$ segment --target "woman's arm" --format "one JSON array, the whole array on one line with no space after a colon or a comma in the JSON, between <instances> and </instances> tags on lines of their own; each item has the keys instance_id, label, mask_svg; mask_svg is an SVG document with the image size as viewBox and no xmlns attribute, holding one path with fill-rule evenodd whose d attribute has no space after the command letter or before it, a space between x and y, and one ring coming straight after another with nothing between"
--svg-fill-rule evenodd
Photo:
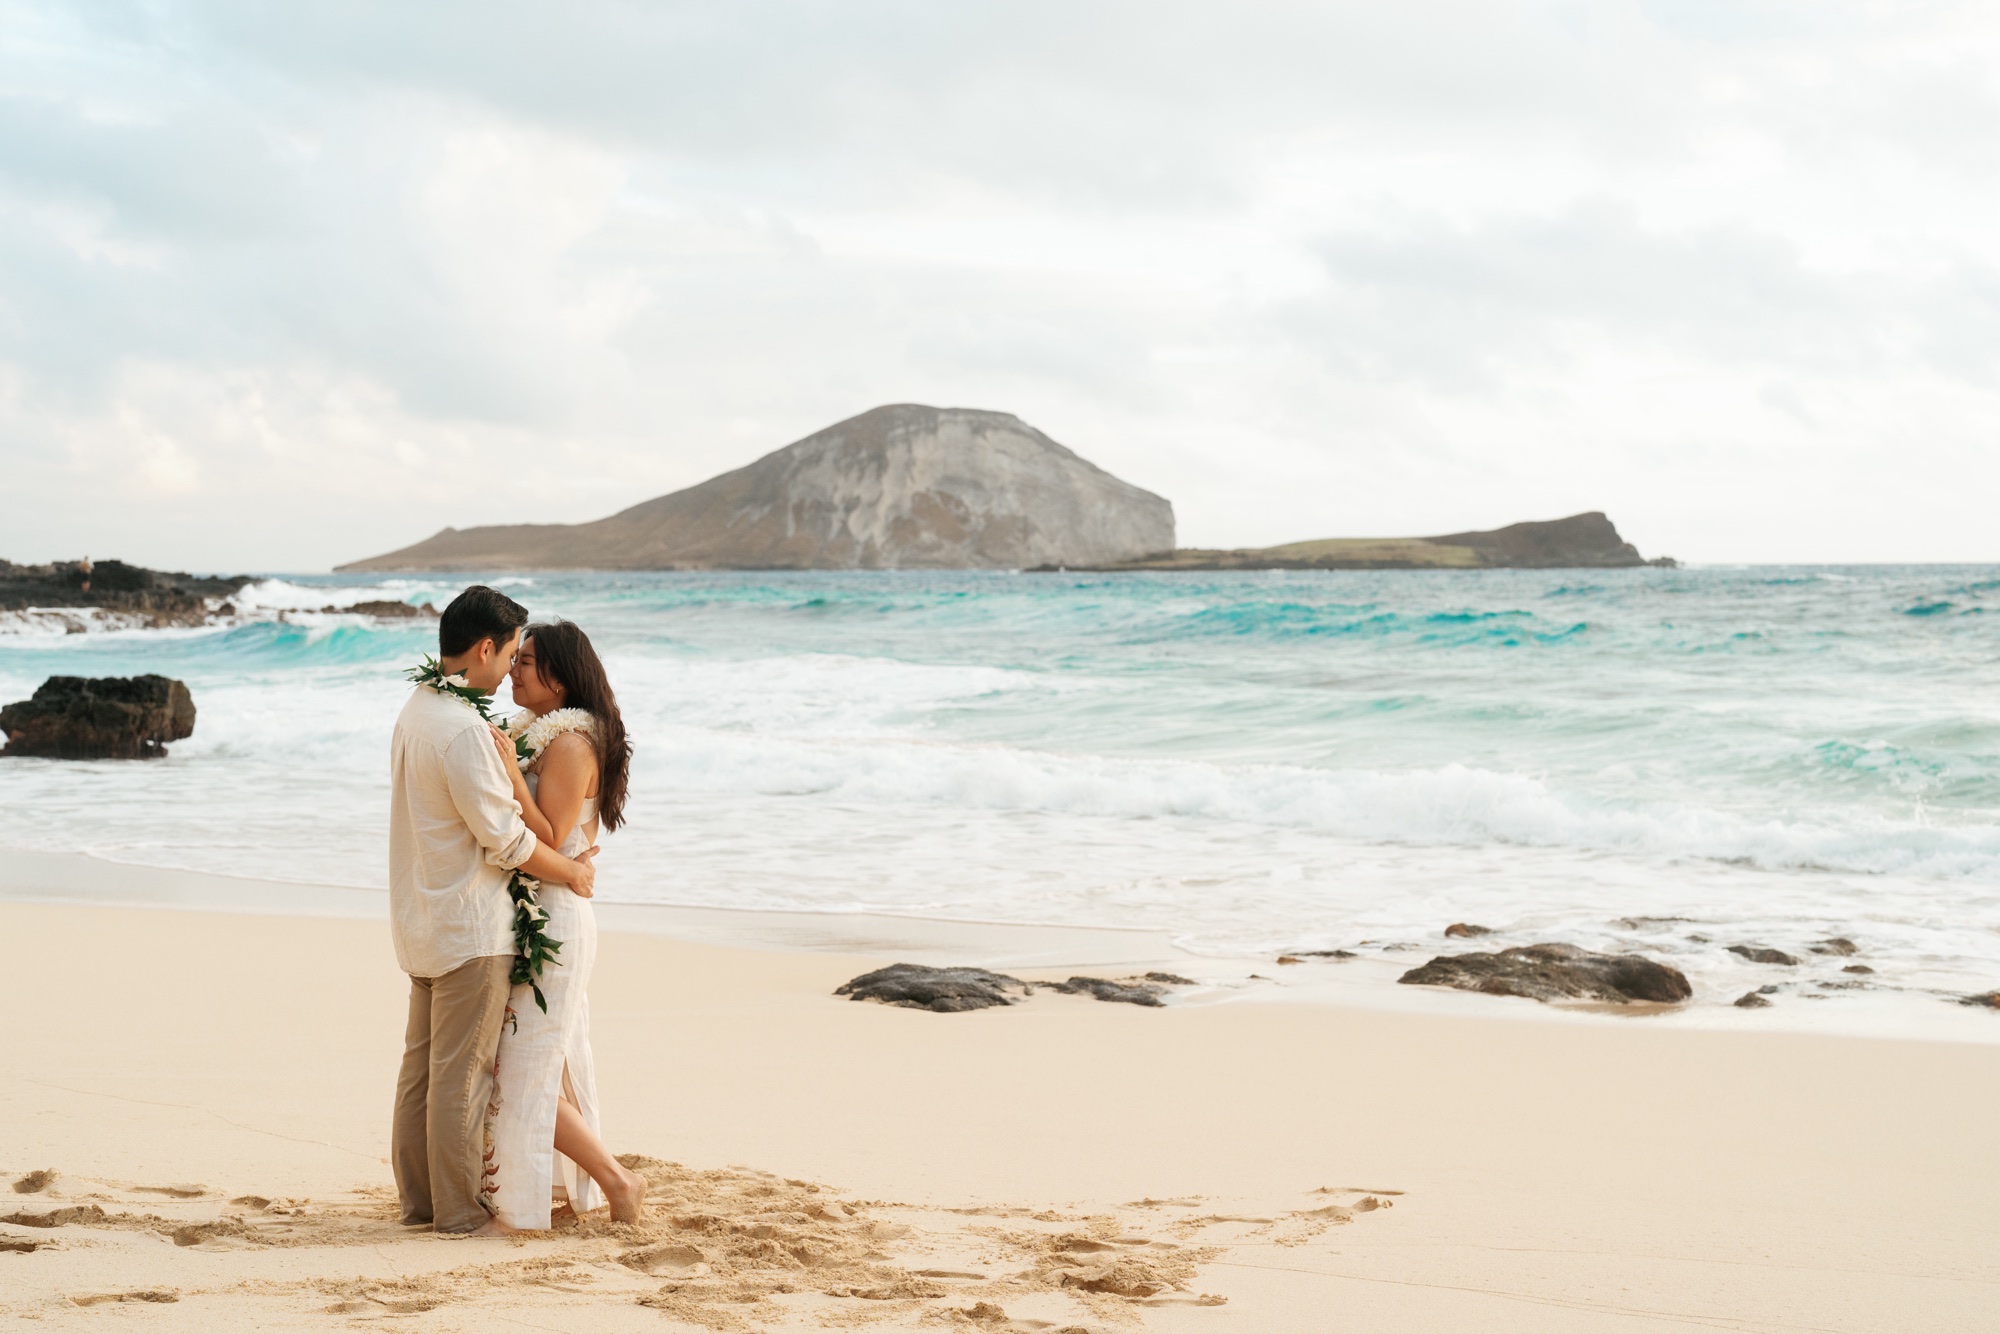
<instances>
[{"instance_id":1,"label":"woman's arm","mask_svg":"<svg viewBox=\"0 0 2000 1334\"><path fill-rule=\"evenodd\" d=\"M559 848L577 824L584 803L596 783L598 763L595 748L585 736L572 732L556 737L543 752L540 762L537 805L550 828L548 839L551 846Z\"/></svg>"},{"instance_id":2,"label":"woman's arm","mask_svg":"<svg viewBox=\"0 0 2000 1334\"><path fill-rule=\"evenodd\" d=\"M551 823L531 792L517 761L517 753L512 740L497 728L491 729L495 745L501 754L504 766L512 781L514 799L520 808L523 821L540 842L552 849L560 847L562 838L557 837Z\"/></svg>"}]
</instances>

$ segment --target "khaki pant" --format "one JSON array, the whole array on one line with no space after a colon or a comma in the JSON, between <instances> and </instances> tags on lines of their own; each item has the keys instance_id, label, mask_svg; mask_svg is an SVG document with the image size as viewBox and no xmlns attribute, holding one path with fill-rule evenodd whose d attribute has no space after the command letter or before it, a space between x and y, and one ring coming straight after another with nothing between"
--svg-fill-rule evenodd
<instances>
[{"instance_id":1,"label":"khaki pant","mask_svg":"<svg viewBox=\"0 0 2000 1334\"><path fill-rule=\"evenodd\" d=\"M398 1080L392 1136L392 1160L405 1224L433 1224L437 1232L472 1232L491 1217L481 1203L486 1114L494 1088L494 1071L510 987L511 955L479 957L438 978L412 977L404 1056Z\"/></svg>"}]
</instances>

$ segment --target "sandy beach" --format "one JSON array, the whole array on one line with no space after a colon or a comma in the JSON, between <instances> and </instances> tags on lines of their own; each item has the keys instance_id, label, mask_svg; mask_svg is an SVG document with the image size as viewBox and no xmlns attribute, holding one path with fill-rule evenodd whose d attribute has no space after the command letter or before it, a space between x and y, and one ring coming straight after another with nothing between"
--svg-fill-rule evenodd
<instances>
[{"instance_id":1,"label":"sandy beach","mask_svg":"<svg viewBox=\"0 0 2000 1334\"><path fill-rule=\"evenodd\" d=\"M2000 1209L1992 1202L2000 1049L1989 1045L1663 1029L1640 1019L1565 1024L1530 1021L1503 999L1479 1016L1409 1014L1280 1001L1139 1008L1044 992L1012 1008L944 1016L835 999L834 986L886 958L731 947L608 932L592 998L609 1137L653 1182L652 1216L637 1230L598 1224L517 1240L453 1241L399 1228L389 1205L387 1111L405 990L379 921L17 901L8 915L16 941L0 1097L0 1168L15 1185L0 1233L0 1314L57 1327L139 1319L150 1329L327 1328L384 1320L404 1328L1188 1330L1980 1330L2000 1303ZM94 864L105 893L148 876ZM35 877L86 863L41 859Z\"/></svg>"}]
</instances>

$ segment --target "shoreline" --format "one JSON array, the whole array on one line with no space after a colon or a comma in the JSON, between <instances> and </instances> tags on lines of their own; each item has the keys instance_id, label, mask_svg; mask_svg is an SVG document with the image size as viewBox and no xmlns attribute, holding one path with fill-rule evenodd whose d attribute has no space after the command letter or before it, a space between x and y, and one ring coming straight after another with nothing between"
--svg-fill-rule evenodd
<instances>
[{"instance_id":1,"label":"shoreline","mask_svg":"<svg viewBox=\"0 0 2000 1334\"><path fill-rule=\"evenodd\" d=\"M755 1215L832 1255L881 1254L848 1270L756 1271L722 1231L584 1229L507 1241L457 1241L401 1231L384 1213L386 1139L405 988L378 920L15 902L9 920L35 947L14 963L15 1022L0 1031L0 1059L22 1076L0 1084L0 1173L60 1172L50 1188L11 1196L21 1214L96 1207L106 1218L47 1228L0 1220L7 1283L0 1311L60 1327L103 1319L94 1302L141 1301L150 1329L345 1328L356 1315L417 1315L424 1330L473 1329L501 1314L557 1329L812 1329L858 1321L883 1329L1321 1332L1337 1310L1345 1327L1516 1331L1981 1329L2000 1278L1989 1183L2000 1168L1987 1110L2000 1095L2000 1053L1989 1046L1589 1022L1546 1023L1317 1004L1188 1004L1149 1009L1044 993L1019 1006L949 1016L846 1001L831 988L887 956L697 944L644 933L606 931L591 1000L608 1138L647 1159L657 1197L690 1218L848 1202L813 1225ZM1151 1293L1076 1287L1113 1260L1163 1277ZM759 1272L784 1285L743 1299Z\"/></svg>"},{"instance_id":2,"label":"shoreline","mask_svg":"<svg viewBox=\"0 0 2000 1334\"><path fill-rule=\"evenodd\" d=\"M1750 1011L1714 1003L1671 1007L1590 1003L1554 1004L1395 982L1402 972L1436 955L1477 952L1480 941L1440 939L1395 957L1366 957L1283 966L1267 955L1202 954L1180 948L1168 930L1009 922L885 913L731 908L598 899L595 904L601 931L745 951L867 957L937 966L964 965L1024 973L1034 984L1064 980L1066 969L1159 970L1188 976L1201 985L1168 993L1169 1006L1298 1004L1389 1013L1538 1023L1648 1026L1672 1031L1807 1034L1891 1041L2000 1045L2000 1015L1927 994L1877 995L1868 1007L1803 1003ZM51 853L0 846L0 903L30 903L387 921L387 891L175 869L114 861L84 853Z\"/></svg>"}]
</instances>

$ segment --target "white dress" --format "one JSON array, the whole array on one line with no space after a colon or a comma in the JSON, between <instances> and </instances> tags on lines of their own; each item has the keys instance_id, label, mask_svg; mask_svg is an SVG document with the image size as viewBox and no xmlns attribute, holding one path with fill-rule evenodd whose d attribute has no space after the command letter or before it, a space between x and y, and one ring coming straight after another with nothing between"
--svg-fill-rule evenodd
<instances>
[{"instance_id":1,"label":"white dress","mask_svg":"<svg viewBox=\"0 0 2000 1334\"><path fill-rule=\"evenodd\" d=\"M549 917L547 933L561 944L556 963L547 965L539 982L549 1008L544 1014L526 983L511 992L496 1068L496 1092L488 1113L492 1149L485 1196L495 1217L508 1227L548 1229L557 1188L579 1215L605 1203L593 1180L552 1147L558 1098L568 1097L592 1132L599 1132L599 1110L590 1037L587 987L597 951L597 928L591 903L562 886L544 884L538 896ZM586 799L577 821L559 851L572 858L589 845L586 830L596 819L597 801ZM538 775L526 776L532 794L538 789Z\"/></svg>"}]
</instances>

